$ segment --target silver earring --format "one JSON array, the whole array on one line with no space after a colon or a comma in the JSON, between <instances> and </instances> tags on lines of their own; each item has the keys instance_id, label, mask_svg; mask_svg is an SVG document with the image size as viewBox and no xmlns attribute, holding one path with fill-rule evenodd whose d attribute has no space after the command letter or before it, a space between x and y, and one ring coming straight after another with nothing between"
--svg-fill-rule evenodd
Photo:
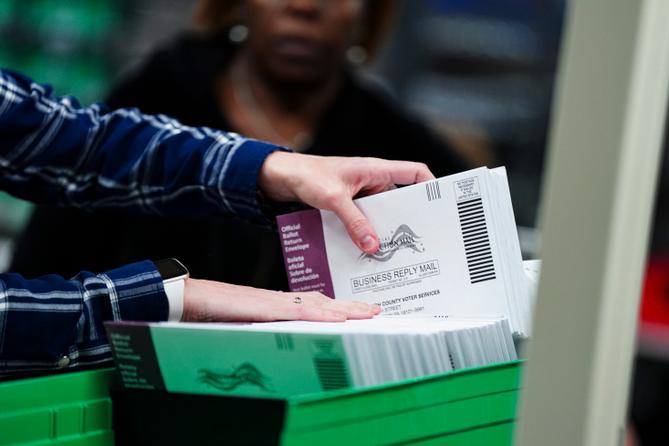
<instances>
[{"instance_id":1,"label":"silver earring","mask_svg":"<svg viewBox=\"0 0 669 446\"><path fill-rule=\"evenodd\" d=\"M346 57L349 62L356 65L360 65L366 62L368 58L368 54L365 48L359 45L354 45L349 47L346 53Z\"/></svg>"},{"instance_id":2,"label":"silver earring","mask_svg":"<svg viewBox=\"0 0 669 446\"><path fill-rule=\"evenodd\" d=\"M238 24L233 26L229 29L228 36L229 40L235 43L241 43L243 42L248 38L249 30L247 26L242 24Z\"/></svg>"}]
</instances>

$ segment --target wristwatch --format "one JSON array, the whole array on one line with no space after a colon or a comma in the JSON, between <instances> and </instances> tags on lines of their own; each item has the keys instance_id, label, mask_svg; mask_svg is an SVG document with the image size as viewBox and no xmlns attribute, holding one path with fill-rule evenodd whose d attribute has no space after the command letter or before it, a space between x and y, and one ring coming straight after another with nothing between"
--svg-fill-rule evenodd
<instances>
[{"instance_id":1,"label":"wristwatch","mask_svg":"<svg viewBox=\"0 0 669 446\"><path fill-rule=\"evenodd\" d=\"M153 261L156 267L163 280L163 286L167 296L169 309L168 316L168 321L180 321L183 315L184 297L185 281L189 276L189 271L180 261L174 258L170 258Z\"/></svg>"}]
</instances>

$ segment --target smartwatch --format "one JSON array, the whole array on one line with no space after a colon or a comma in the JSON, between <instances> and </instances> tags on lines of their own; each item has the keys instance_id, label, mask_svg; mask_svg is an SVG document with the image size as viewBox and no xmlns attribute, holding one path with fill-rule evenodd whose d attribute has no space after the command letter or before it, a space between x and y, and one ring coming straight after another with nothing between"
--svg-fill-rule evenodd
<instances>
[{"instance_id":1,"label":"smartwatch","mask_svg":"<svg viewBox=\"0 0 669 446\"><path fill-rule=\"evenodd\" d=\"M165 292L167 296L169 309L168 316L168 321L180 321L183 313L185 281L189 276L189 271L181 262L174 258L168 258L153 262L162 278Z\"/></svg>"}]
</instances>

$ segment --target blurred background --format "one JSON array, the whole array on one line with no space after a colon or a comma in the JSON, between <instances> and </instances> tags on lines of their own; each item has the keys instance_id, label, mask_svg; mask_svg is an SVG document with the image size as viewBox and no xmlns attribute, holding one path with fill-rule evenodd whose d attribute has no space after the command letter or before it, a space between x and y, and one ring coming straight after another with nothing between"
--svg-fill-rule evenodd
<instances>
[{"instance_id":1,"label":"blurred background","mask_svg":"<svg viewBox=\"0 0 669 446\"><path fill-rule=\"evenodd\" d=\"M566 0L400 0L392 27L375 60L364 68L364 76L421 118L475 165L506 166L525 259L537 257L540 238L536 230L543 166L564 11ZM171 41L178 32L191 28L195 0L0 0L0 65L26 73L38 82L52 84L59 95L74 95L84 104L103 100L114 82L140 64L150 52ZM653 231L640 332L639 352L631 413L643 444L662 444L662 416L669 407L669 205L669 162L664 159ZM13 242L31 215L32 205L0 194L0 271L7 269Z\"/></svg>"},{"instance_id":2,"label":"blurred background","mask_svg":"<svg viewBox=\"0 0 669 446\"><path fill-rule=\"evenodd\" d=\"M406 107L418 114L442 136L463 151L475 165L507 166L524 251L529 258L535 255L538 241L534 232L540 188L543 157L563 14L563 0L426 0L422 1L400 1L387 37L375 60L365 67L365 74ZM0 64L27 74L37 81L51 84L58 95L75 95L83 105L103 100L116 80L140 64L151 51L170 42L181 31L191 28L195 0L73 0L65 2L53 0L0 0ZM3 196L0 200L0 270L6 265L10 243L30 214L30 206Z\"/></svg>"}]
</instances>

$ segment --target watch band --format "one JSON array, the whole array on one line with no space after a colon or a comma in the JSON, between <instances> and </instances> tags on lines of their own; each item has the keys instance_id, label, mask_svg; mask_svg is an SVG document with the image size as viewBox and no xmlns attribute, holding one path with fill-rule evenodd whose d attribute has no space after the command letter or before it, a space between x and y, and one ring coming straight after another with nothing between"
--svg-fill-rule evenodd
<instances>
[{"instance_id":1,"label":"watch band","mask_svg":"<svg viewBox=\"0 0 669 446\"><path fill-rule=\"evenodd\" d=\"M187 269L181 262L174 258L169 258L156 261L154 263L163 280L163 287L167 297L169 310L168 313L168 321L180 321L183 315L185 280L189 277L189 273Z\"/></svg>"},{"instance_id":2,"label":"watch band","mask_svg":"<svg viewBox=\"0 0 669 446\"><path fill-rule=\"evenodd\" d=\"M172 280L168 282L163 282L164 290L168 300L168 308L169 306L167 322L176 322L181 321L183 314L184 301L185 281L185 277L181 279Z\"/></svg>"}]
</instances>

